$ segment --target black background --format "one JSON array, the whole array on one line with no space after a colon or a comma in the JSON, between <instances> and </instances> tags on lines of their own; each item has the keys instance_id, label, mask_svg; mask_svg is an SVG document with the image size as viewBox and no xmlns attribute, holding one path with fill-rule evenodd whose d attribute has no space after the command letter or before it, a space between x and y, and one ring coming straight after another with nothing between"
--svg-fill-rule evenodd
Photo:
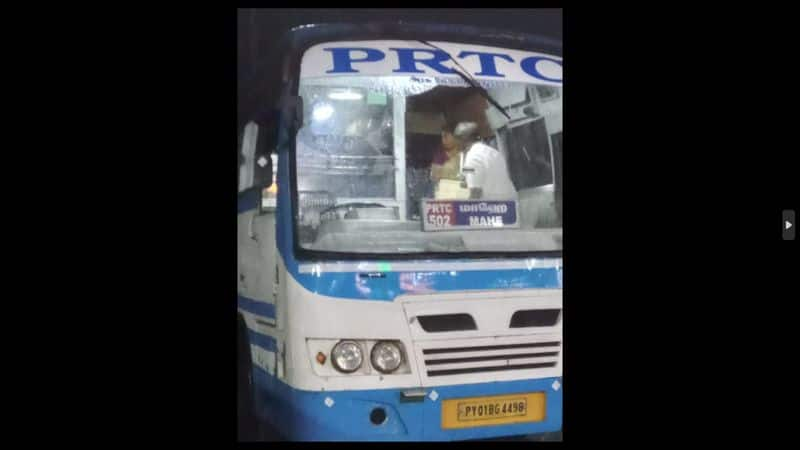
<instances>
[{"instance_id":1,"label":"black background","mask_svg":"<svg viewBox=\"0 0 800 450\"><path fill-rule=\"evenodd\" d=\"M796 208L795 116L788 107L797 102L791 15L778 10L674 8L566 9L563 30L565 71L567 78L564 172L565 286L564 443L634 441L769 440L791 429L796 393L793 354L797 268L796 243L781 241L781 209ZM239 71L237 30L242 18L235 9L121 9L53 10L38 14L9 12L9 18L36 17L6 39L16 49L6 55L6 70L17 78L6 85L22 98L8 123L22 123L20 144L5 147L22 161L5 165L17 176L7 194L28 196L18 216L30 237L8 236L23 248L13 267L28 275L19 291L5 297L7 306L25 306L25 311L4 313L16 359L5 364L25 384L8 384L18 397L14 417L34 419L24 437L84 438L113 441L156 440L231 442L236 440L235 387L236 134L241 118ZM280 17L264 11L265 23L296 23L305 13ZM255 55L269 55L270 35L261 34Z\"/></svg>"}]
</instances>

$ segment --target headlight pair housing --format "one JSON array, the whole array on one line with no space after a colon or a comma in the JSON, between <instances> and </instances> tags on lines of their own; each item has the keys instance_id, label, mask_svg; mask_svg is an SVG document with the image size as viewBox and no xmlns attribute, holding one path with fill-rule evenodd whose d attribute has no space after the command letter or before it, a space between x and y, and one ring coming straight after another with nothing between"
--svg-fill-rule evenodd
<instances>
[{"instance_id":1,"label":"headlight pair housing","mask_svg":"<svg viewBox=\"0 0 800 450\"><path fill-rule=\"evenodd\" d=\"M372 367L381 373L388 374L397 370L404 363L404 355L401 347L399 343L395 341L378 341L372 348L370 352L370 359ZM334 368L343 373L352 373L358 370L364 363L364 356L362 347L358 342L351 340L344 340L337 343L331 351L331 361Z\"/></svg>"}]
</instances>

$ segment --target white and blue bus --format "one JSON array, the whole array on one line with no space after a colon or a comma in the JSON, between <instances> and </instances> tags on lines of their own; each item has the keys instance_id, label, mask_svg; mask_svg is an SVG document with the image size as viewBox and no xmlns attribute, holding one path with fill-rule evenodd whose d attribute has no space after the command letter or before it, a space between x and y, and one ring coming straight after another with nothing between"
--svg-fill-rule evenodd
<instances>
[{"instance_id":1,"label":"white and blue bus","mask_svg":"<svg viewBox=\"0 0 800 450\"><path fill-rule=\"evenodd\" d=\"M408 24L335 25L298 26L287 36L285 58L273 64L281 73L278 114L250 121L241 133L238 215L238 299L240 378L257 417L291 440L461 440L560 432L562 421L562 229L561 225L562 83L561 43L539 37L460 26ZM446 133L455 134L463 146L453 153L444 145ZM502 182L514 189L493 192L488 186Z\"/></svg>"}]
</instances>

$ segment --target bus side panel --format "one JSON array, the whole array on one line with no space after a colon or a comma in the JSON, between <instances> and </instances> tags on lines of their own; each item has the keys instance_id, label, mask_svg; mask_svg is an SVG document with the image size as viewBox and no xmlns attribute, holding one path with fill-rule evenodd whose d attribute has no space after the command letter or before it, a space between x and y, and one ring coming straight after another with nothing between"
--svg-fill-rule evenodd
<instances>
[{"instance_id":1,"label":"bus side panel","mask_svg":"<svg viewBox=\"0 0 800 450\"><path fill-rule=\"evenodd\" d=\"M276 296L274 291L275 273L277 258L277 251L274 213L267 213L259 214L257 209L242 212L238 216L238 258L239 276L238 283L240 296L258 302L265 302L274 305Z\"/></svg>"}]
</instances>

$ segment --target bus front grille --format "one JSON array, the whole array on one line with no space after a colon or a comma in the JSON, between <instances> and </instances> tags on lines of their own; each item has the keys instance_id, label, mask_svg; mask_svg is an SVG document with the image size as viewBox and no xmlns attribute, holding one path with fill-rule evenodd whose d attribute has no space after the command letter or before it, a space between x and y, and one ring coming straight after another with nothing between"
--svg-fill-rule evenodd
<instances>
[{"instance_id":1,"label":"bus front grille","mask_svg":"<svg viewBox=\"0 0 800 450\"><path fill-rule=\"evenodd\" d=\"M428 377L493 372L506 372L533 369L554 368L559 362L561 343L556 339L546 341L502 344L496 345L480 345L424 348L422 352L426 372Z\"/></svg>"}]
</instances>

